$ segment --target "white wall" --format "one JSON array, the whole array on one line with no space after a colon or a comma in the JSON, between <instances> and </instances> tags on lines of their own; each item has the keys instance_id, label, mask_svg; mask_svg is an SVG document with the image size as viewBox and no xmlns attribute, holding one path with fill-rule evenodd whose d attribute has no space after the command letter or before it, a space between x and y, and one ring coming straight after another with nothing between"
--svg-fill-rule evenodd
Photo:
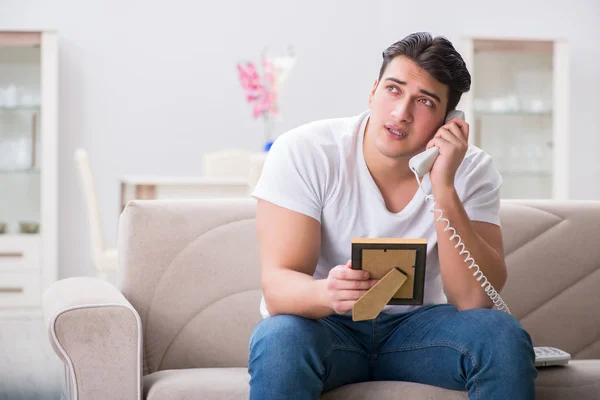
<instances>
[{"instance_id":1,"label":"white wall","mask_svg":"<svg viewBox=\"0 0 600 400\"><path fill-rule=\"evenodd\" d=\"M576 145L572 146L570 197L578 199L600 199L600 166L595 153L600 147L598 109L600 50L600 4L594 0L548 1L505 0L495 8L482 1L401 1L391 0L283 1L253 0L198 2L177 0L165 1L101 0L91 1L65 0L0 0L0 30L23 29L57 29L60 39L60 202L60 277L87 274L92 270L88 249L87 229L81 193L73 165L73 150L78 147L88 148L98 188L103 222L109 244L115 245L119 210L119 178L126 174L192 175L200 173L202 152L234 147L258 150L261 146L262 124L252 119L238 83L235 64L242 59L256 59L264 46L294 44L299 58L289 78L281 103L284 120L276 127L280 132L313 119L352 115L366 109L368 92L377 74L383 48L413 31L429 31L456 40L460 35L564 39L571 43L571 136Z\"/></svg>"}]
</instances>

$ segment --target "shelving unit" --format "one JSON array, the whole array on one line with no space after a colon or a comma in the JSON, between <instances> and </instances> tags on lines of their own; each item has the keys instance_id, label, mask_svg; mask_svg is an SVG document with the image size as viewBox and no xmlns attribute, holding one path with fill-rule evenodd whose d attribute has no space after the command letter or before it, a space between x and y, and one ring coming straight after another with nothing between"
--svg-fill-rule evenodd
<instances>
[{"instance_id":1,"label":"shelving unit","mask_svg":"<svg viewBox=\"0 0 600 400\"><path fill-rule=\"evenodd\" d=\"M0 316L41 315L41 296L44 289L57 279L57 200L58 84L57 37L55 32L0 32L0 194L0 296Z\"/></svg>"},{"instance_id":2,"label":"shelving unit","mask_svg":"<svg viewBox=\"0 0 600 400\"><path fill-rule=\"evenodd\" d=\"M481 38L468 37L461 40L460 51L472 76L471 91L463 96L458 107L465 111L467 120L471 127L470 141L491 155L504 180L501 198L545 198L568 199L568 97L569 93L568 76L568 49L566 43L556 40Z\"/></svg>"}]
</instances>

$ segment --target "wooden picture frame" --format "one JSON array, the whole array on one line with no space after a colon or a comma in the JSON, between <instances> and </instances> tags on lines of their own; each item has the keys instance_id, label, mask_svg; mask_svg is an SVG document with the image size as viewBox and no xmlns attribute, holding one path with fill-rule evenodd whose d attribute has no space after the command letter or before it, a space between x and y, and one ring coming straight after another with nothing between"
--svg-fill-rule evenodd
<instances>
[{"instance_id":1,"label":"wooden picture frame","mask_svg":"<svg viewBox=\"0 0 600 400\"><path fill-rule=\"evenodd\" d=\"M426 264L427 240L423 239L381 238L354 238L352 242L352 268L358 270L365 270L371 273L371 279L382 279L392 268L399 268L408 276L407 280L400 288L388 303L390 305L422 305L423 301Z\"/></svg>"}]
</instances>

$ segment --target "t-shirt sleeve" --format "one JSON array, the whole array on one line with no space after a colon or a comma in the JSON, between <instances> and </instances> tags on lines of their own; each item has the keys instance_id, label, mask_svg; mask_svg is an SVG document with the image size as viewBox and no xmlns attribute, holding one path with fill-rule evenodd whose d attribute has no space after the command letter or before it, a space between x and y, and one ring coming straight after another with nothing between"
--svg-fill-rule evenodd
<instances>
[{"instance_id":1,"label":"t-shirt sleeve","mask_svg":"<svg viewBox=\"0 0 600 400\"><path fill-rule=\"evenodd\" d=\"M458 193L467 214L472 221L480 221L500 225L499 208L500 210L500 190L503 181L501 175L494 166L492 162L492 158L487 154L482 151L469 160L465 160L467 164L458 186Z\"/></svg>"},{"instance_id":2,"label":"t-shirt sleeve","mask_svg":"<svg viewBox=\"0 0 600 400\"><path fill-rule=\"evenodd\" d=\"M251 195L258 199L262 199L277 205L313 218L321 223L321 215L327 190L327 183L332 172L326 155L319 146L318 141L313 139L304 132L289 131L283 134L276 139L270 149L266 159L259 179Z\"/></svg>"}]
</instances>

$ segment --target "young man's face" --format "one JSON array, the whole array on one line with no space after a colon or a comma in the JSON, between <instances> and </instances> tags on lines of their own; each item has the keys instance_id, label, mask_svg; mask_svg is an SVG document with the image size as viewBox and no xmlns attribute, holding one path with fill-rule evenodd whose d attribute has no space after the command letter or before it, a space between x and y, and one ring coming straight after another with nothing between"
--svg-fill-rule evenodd
<instances>
[{"instance_id":1,"label":"young man's face","mask_svg":"<svg viewBox=\"0 0 600 400\"><path fill-rule=\"evenodd\" d=\"M448 87L434 78L407 57L397 56L389 63L380 80L375 82L369 97L370 114L369 127L369 140L373 141L378 151L387 157L394 158L410 157L424 149L427 143L433 136L444 121L448 99Z\"/></svg>"}]
</instances>

